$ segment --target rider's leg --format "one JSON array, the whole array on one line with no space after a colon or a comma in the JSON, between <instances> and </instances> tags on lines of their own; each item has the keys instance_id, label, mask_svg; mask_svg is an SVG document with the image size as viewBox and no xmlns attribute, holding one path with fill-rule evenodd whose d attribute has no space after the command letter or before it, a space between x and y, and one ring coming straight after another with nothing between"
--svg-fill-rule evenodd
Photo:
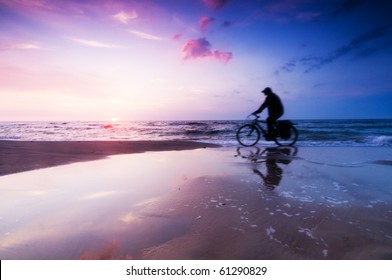
<instances>
[{"instance_id":1,"label":"rider's leg","mask_svg":"<svg viewBox=\"0 0 392 280\"><path fill-rule=\"evenodd\" d=\"M284 114L276 114L272 115L268 115L270 116L266 119L267 124L268 134L273 137L274 136L276 121Z\"/></svg>"},{"instance_id":2,"label":"rider's leg","mask_svg":"<svg viewBox=\"0 0 392 280\"><path fill-rule=\"evenodd\" d=\"M268 132L269 135L272 136L277 118L274 116L269 116L266 120Z\"/></svg>"}]
</instances>

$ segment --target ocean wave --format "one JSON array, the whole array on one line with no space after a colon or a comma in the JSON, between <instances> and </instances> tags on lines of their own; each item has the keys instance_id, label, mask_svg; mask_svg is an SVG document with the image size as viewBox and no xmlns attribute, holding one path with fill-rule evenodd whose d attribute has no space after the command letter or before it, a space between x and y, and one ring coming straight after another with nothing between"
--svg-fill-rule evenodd
<instances>
[{"instance_id":1,"label":"ocean wave","mask_svg":"<svg viewBox=\"0 0 392 280\"><path fill-rule=\"evenodd\" d=\"M371 144L371 145L380 146L392 146L392 136L382 135L380 136L370 136L366 137L365 142Z\"/></svg>"},{"instance_id":2,"label":"ocean wave","mask_svg":"<svg viewBox=\"0 0 392 280\"><path fill-rule=\"evenodd\" d=\"M92 140L168 140L173 139L192 140L215 143L227 146L239 145L236 139L236 131L246 121L232 121L228 120L218 121L157 121L119 122L115 123L103 122L0 122L0 139L7 140L26 140L30 141L49 140L58 141L62 140L67 141L73 140L77 141ZM392 120L302 120L298 120L294 122L299 132L298 146L359 146L392 147ZM261 139L259 145L275 145L274 142L267 142Z\"/></svg>"},{"instance_id":3,"label":"ocean wave","mask_svg":"<svg viewBox=\"0 0 392 280\"><path fill-rule=\"evenodd\" d=\"M189 126L208 126L209 124L205 122L196 122L193 121L189 122L184 123Z\"/></svg>"}]
</instances>

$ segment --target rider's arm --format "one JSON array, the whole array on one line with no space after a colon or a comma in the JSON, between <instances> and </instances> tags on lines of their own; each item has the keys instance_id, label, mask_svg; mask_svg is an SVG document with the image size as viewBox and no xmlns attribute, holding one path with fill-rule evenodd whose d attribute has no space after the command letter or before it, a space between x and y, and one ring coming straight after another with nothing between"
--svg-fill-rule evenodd
<instances>
[{"instance_id":1,"label":"rider's arm","mask_svg":"<svg viewBox=\"0 0 392 280\"><path fill-rule=\"evenodd\" d=\"M268 108L269 102L269 98L267 97L261 106L256 111L251 114L255 115L260 114L267 106Z\"/></svg>"}]
</instances>

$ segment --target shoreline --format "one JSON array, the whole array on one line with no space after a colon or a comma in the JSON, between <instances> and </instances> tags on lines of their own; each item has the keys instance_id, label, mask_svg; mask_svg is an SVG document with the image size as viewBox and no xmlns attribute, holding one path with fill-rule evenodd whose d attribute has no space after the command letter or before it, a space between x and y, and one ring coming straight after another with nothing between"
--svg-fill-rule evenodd
<instances>
[{"instance_id":1,"label":"shoreline","mask_svg":"<svg viewBox=\"0 0 392 280\"><path fill-rule=\"evenodd\" d=\"M151 141L147 140L143 141L22 141L0 140L0 176L8 175L37 169L46 168L78 162L89 161L101 159L112 155L140 153L152 151L173 151L188 150L204 148L216 148L221 146L214 144L181 140Z\"/></svg>"}]
</instances>

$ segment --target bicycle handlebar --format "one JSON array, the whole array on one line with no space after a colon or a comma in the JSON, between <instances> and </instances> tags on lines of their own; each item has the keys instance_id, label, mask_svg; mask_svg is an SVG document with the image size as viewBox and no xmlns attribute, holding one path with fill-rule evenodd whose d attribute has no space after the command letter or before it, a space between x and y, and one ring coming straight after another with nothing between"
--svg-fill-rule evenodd
<instances>
[{"instance_id":1,"label":"bicycle handlebar","mask_svg":"<svg viewBox=\"0 0 392 280\"><path fill-rule=\"evenodd\" d=\"M258 120L260 117L259 115L251 114L247 116L246 119L251 119L249 118L254 117L253 121L254 120Z\"/></svg>"},{"instance_id":2,"label":"bicycle handlebar","mask_svg":"<svg viewBox=\"0 0 392 280\"><path fill-rule=\"evenodd\" d=\"M250 122L253 123L266 123L266 121L264 120L260 120L260 116L258 115L251 114L249 115L248 115L246 119ZM254 118L251 118L252 117Z\"/></svg>"}]
</instances>

